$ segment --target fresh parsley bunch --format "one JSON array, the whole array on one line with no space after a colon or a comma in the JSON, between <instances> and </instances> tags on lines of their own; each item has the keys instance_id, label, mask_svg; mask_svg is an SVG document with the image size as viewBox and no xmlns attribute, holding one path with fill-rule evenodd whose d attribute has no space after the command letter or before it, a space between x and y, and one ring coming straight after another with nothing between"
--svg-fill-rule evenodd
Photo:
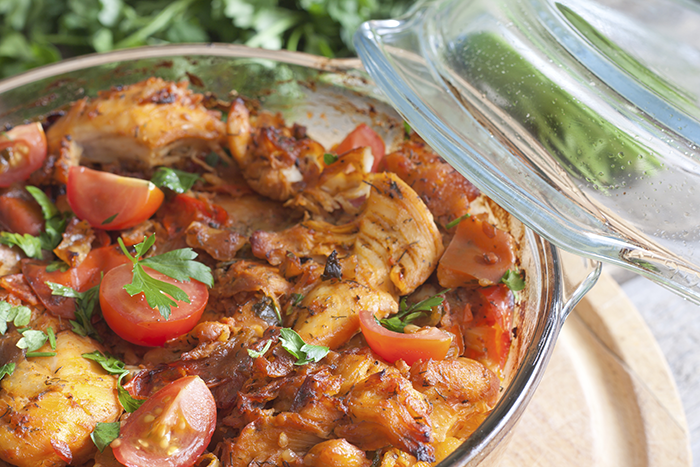
<instances>
[{"instance_id":1,"label":"fresh parsley bunch","mask_svg":"<svg viewBox=\"0 0 700 467\"><path fill-rule=\"evenodd\" d=\"M271 49L287 48L327 56L349 56L352 52L352 34L362 22L370 19L394 17L406 11L415 0L133 0L0 0L0 79L35 67L78 55L153 44L196 42L213 42L236 43Z\"/></svg>"}]
</instances>

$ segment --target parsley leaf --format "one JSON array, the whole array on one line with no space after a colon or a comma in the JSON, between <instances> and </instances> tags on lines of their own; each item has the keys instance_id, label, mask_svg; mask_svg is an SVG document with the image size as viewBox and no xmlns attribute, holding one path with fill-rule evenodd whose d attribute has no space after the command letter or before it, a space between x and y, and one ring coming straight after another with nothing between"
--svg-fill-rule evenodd
<instances>
[{"instance_id":1,"label":"parsley leaf","mask_svg":"<svg viewBox=\"0 0 700 467\"><path fill-rule=\"evenodd\" d=\"M447 224L445 225L445 229L448 230L456 226L462 221L470 217L470 214L466 214L464 215L459 217L453 220Z\"/></svg>"},{"instance_id":2,"label":"parsley leaf","mask_svg":"<svg viewBox=\"0 0 700 467\"><path fill-rule=\"evenodd\" d=\"M102 339L92 324L92 317L99 298L99 284L91 288L84 292L79 292L69 287L59 284L47 281L46 283L52 291L52 294L76 299L75 320L70 320L72 331L79 335L84 337L88 336L93 338L102 343Z\"/></svg>"},{"instance_id":3,"label":"parsley leaf","mask_svg":"<svg viewBox=\"0 0 700 467\"><path fill-rule=\"evenodd\" d=\"M334 163L338 160L339 156L329 153L325 153L324 156L324 162L326 165L330 165Z\"/></svg>"},{"instance_id":4,"label":"parsley leaf","mask_svg":"<svg viewBox=\"0 0 700 467\"><path fill-rule=\"evenodd\" d=\"M25 254L28 257L36 259L42 259L42 243L40 239L29 234L21 234L6 232L0 232L0 243L10 246L18 246Z\"/></svg>"},{"instance_id":5,"label":"parsley leaf","mask_svg":"<svg viewBox=\"0 0 700 467\"><path fill-rule=\"evenodd\" d=\"M37 330L25 330L22 334L22 338L17 342L16 346L21 349L26 349L27 353L34 352L43 346L47 342L48 337L43 331Z\"/></svg>"},{"instance_id":6,"label":"parsley leaf","mask_svg":"<svg viewBox=\"0 0 700 467\"><path fill-rule=\"evenodd\" d=\"M444 299L443 295L451 289L446 289L437 294L412 305L408 306L406 301L406 297L403 297L400 303L399 312L394 316L380 320L375 319L384 327L392 331L402 333L404 332L404 328L426 312L443 303Z\"/></svg>"},{"instance_id":7,"label":"parsley leaf","mask_svg":"<svg viewBox=\"0 0 700 467\"><path fill-rule=\"evenodd\" d=\"M280 343L285 350L297 359L296 365L303 365L312 362L318 362L328 354L330 348L323 346L311 345L306 343L297 332L289 328L280 328Z\"/></svg>"},{"instance_id":8,"label":"parsley leaf","mask_svg":"<svg viewBox=\"0 0 700 467\"><path fill-rule=\"evenodd\" d=\"M109 354L104 354L98 350L91 352L82 354L82 357L97 362L106 371L111 374L115 374L120 375L128 372L125 367L125 363Z\"/></svg>"},{"instance_id":9,"label":"parsley leaf","mask_svg":"<svg viewBox=\"0 0 700 467\"><path fill-rule=\"evenodd\" d=\"M176 193L184 193L188 191L200 177L198 174L191 173L175 169L164 167L159 167L150 181L160 188L164 187L169 189Z\"/></svg>"},{"instance_id":10,"label":"parsley leaf","mask_svg":"<svg viewBox=\"0 0 700 467\"><path fill-rule=\"evenodd\" d=\"M1 366L0 367L0 380L2 380L6 375L10 375L14 372L16 364L14 363L7 363Z\"/></svg>"},{"instance_id":11,"label":"parsley leaf","mask_svg":"<svg viewBox=\"0 0 700 467\"><path fill-rule=\"evenodd\" d=\"M272 342L271 340L268 340L263 348L259 351L258 351L251 349L247 349L248 355L252 358L257 358L262 356L268 351L271 346Z\"/></svg>"},{"instance_id":12,"label":"parsley leaf","mask_svg":"<svg viewBox=\"0 0 700 467\"><path fill-rule=\"evenodd\" d=\"M172 306L177 307L177 301L190 303L188 295L181 289L175 285L153 278L145 272L143 266L147 266L173 279L186 282L191 278L213 287L213 277L210 268L194 260L198 255L190 248L186 248L171 251L164 254L144 259L141 259L155 242L155 236L152 235L139 244L135 245L136 256L131 256L120 237L118 241L124 253L133 262L133 278L131 283L124 286L125 290L132 296L143 292L149 307L158 308L160 313L165 319L169 319Z\"/></svg>"},{"instance_id":13,"label":"parsley leaf","mask_svg":"<svg viewBox=\"0 0 700 467\"><path fill-rule=\"evenodd\" d=\"M67 216L61 214L54 204L43 191L36 187L32 186L26 186L27 190L41 207L43 216L45 220L45 227L43 232L38 236L41 243L41 248L51 251L57 247L62 242L62 236L67 224Z\"/></svg>"},{"instance_id":14,"label":"parsley leaf","mask_svg":"<svg viewBox=\"0 0 700 467\"><path fill-rule=\"evenodd\" d=\"M122 361L109 354L104 354L99 351L92 351L94 352L82 354L82 357L97 362L106 371L111 374L118 375L118 398L123 408L130 413L138 409L146 400L135 399L122 385L121 381L129 372Z\"/></svg>"},{"instance_id":15,"label":"parsley leaf","mask_svg":"<svg viewBox=\"0 0 700 467\"><path fill-rule=\"evenodd\" d=\"M106 446L119 437L120 431L120 421L109 423L97 422L95 428L91 434L91 438L98 449L103 452Z\"/></svg>"},{"instance_id":16,"label":"parsley leaf","mask_svg":"<svg viewBox=\"0 0 700 467\"><path fill-rule=\"evenodd\" d=\"M33 186L26 186L27 191L28 191L41 207L44 219L49 219L60 214L58 210L54 204L41 189Z\"/></svg>"},{"instance_id":17,"label":"parsley leaf","mask_svg":"<svg viewBox=\"0 0 700 467\"><path fill-rule=\"evenodd\" d=\"M18 328L29 325L31 317L31 310L25 306L13 306L7 302L3 301L0 304L0 335L4 335L7 330L7 322L12 322Z\"/></svg>"},{"instance_id":18,"label":"parsley leaf","mask_svg":"<svg viewBox=\"0 0 700 467\"><path fill-rule=\"evenodd\" d=\"M46 270L48 272L56 272L54 271L66 272L70 267L71 266L63 261L59 260L50 263L47 265Z\"/></svg>"},{"instance_id":19,"label":"parsley leaf","mask_svg":"<svg viewBox=\"0 0 700 467\"><path fill-rule=\"evenodd\" d=\"M515 292L523 290L525 287L525 281L521 274L516 271L507 270L500 281L507 286L511 290Z\"/></svg>"}]
</instances>

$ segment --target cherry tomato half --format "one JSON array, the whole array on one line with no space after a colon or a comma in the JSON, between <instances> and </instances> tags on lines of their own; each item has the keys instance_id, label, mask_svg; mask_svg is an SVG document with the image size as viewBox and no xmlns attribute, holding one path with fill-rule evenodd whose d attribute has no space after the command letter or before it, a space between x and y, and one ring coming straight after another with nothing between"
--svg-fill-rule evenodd
<instances>
[{"instance_id":1,"label":"cherry tomato half","mask_svg":"<svg viewBox=\"0 0 700 467\"><path fill-rule=\"evenodd\" d=\"M378 166L385 154L385 145L383 139L371 128L363 123L359 125L350 133L346 137L335 149L336 154L343 154L353 149L370 146L374 158L372 172L376 172Z\"/></svg>"},{"instance_id":2,"label":"cherry tomato half","mask_svg":"<svg viewBox=\"0 0 700 467\"><path fill-rule=\"evenodd\" d=\"M372 312L365 310L360 310L359 316L362 333L372 351L388 362L392 363L402 358L409 366L419 360L443 360L447 354L452 340L451 335L433 327L409 334L394 332L387 329L377 323Z\"/></svg>"},{"instance_id":3,"label":"cherry tomato half","mask_svg":"<svg viewBox=\"0 0 700 467\"><path fill-rule=\"evenodd\" d=\"M155 393L138 409L129 416L121 430L120 435L111 445L116 460L129 467L148 467L152 466L175 467L191 466L207 447L215 430L217 414L215 400L203 380L197 376L186 376L169 384Z\"/></svg>"},{"instance_id":4,"label":"cherry tomato half","mask_svg":"<svg viewBox=\"0 0 700 467\"><path fill-rule=\"evenodd\" d=\"M203 312L207 302L209 293L206 285L193 279L188 282L180 282L147 267L143 268L151 277L175 285L183 290L189 297L190 303L178 302L178 306L171 309L171 314L168 320L164 319L158 310L149 306L143 293L130 296L123 287L133 279L132 265L126 264L112 270L104 276L100 289L100 303L104 319L113 331L124 339L137 345L152 346L161 346L168 340L189 332L197 323Z\"/></svg>"},{"instance_id":5,"label":"cherry tomato half","mask_svg":"<svg viewBox=\"0 0 700 467\"><path fill-rule=\"evenodd\" d=\"M508 269L512 268L515 260L514 245L512 237L507 233L478 218L478 216L472 216L458 223L455 235L439 261L438 272L438 278L441 285L448 288L473 285L477 281L482 285L497 284Z\"/></svg>"},{"instance_id":6,"label":"cherry tomato half","mask_svg":"<svg viewBox=\"0 0 700 467\"><path fill-rule=\"evenodd\" d=\"M65 271L56 270L48 272L46 262L29 259L22 260L21 265L22 272L30 284L35 293L44 306L55 316L74 320L75 304L75 299L54 295L46 282L52 282L73 288L81 293L100 283L101 275L122 264L132 264L123 253L118 245L112 245L93 249L79 266L70 268Z\"/></svg>"},{"instance_id":7,"label":"cherry tomato half","mask_svg":"<svg viewBox=\"0 0 700 467\"><path fill-rule=\"evenodd\" d=\"M0 133L0 187L6 187L15 182L26 180L36 170L40 167L46 158L47 152L47 143L45 134L40 122L17 126L6 132Z\"/></svg>"},{"instance_id":8,"label":"cherry tomato half","mask_svg":"<svg viewBox=\"0 0 700 467\"><path fill-rule=\"evenodd\" d=\"M163 202L164 196L163 192L150 181L129 177L125 177L81 167L72 167L69 173L67 187L67 199L71 208L78 218L89 222L92 227L107 230L116 230L130 228L151 217Z\"/></svg>"}]
</instances>

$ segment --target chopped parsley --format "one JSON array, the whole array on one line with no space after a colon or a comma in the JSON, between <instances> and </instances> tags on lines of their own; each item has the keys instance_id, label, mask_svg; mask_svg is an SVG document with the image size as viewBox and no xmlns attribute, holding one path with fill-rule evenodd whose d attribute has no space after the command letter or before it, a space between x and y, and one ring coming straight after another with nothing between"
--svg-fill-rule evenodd
<instances>
[{"instance_id":1,"label":"chopped parsley","mask_svg":"<svg viewBox=\"0 0 700 467\"><path fill-rule=\"evenodd\" d=\"M69 287L60 284L46 281L46 285L52 290L52 294L76 299L75 315L75 319L69 321L72 327L72 331L81 336L86 336L94 338L100 342L103 341L92 323L92 319L99 296L99 284L91 288L84 292L79 292Z\"/></svg>"},{"instance_id":2,"label":"chopped parsley","mask_svg":"<svg viewBox=\"0 0 700 467\"><path fill-rule=\"evenodd\" d=\"M511 290L515 292L523 290L525 287L525 281L521 273L511 270L507 270L501 279L501 282L507 286Z\"/></svg>"},{"instance_id":3,"label":"chopped parsley","mask_svg":"<svg viewBox=\"0 0 700 467\"><path fill-rule=\"evenodd\" d=\"M271 340L268 340L263 348L259 351L258 351L251 349L247 349L248 355L252 358L257 358L262 356L268 351L271 346L272 342Z\"/></svg>"},{"instance_id":4,"label":"chopped parsley","mask_svg":"<svg viewBox=\"0 0 700 467\"><path fill-rule=\"evenodd\" d=\"M108 423L97 422L95 428L91 434L91 438L96 447L102 452L103 452L106 446L119 437L120 431L120 421Z\"/></svg>"},{"instance_id":5,"label":"chopped parsley","mask_svg":"<svg viewBox=\"0 0 700 467\"><path fill-rule=\"evenodd\" d=\"M325 153L324 156L324 162L326 165L330 165L336 162L339 158L339 156L331 153Z\"/></svg>"},{"instance_id":6,"label":"chopped parsley","mask_svg":"<svg viewBox=\"0 0 700 467\"><path fill-rule=\"evenodd\" d=\"M462 221L470 217L470 214L466 214L464 215L459 217L453 220L447 224L445 225L445 229L448 230L456 226Z\"/></svg>"},{"instance_id":7,"label":"chopped parsley","mask_svg":"<svg viewBox=\"0 0 700 467\"><path fill-rule=\"evenodd\" d=\"M94 352L82 354L82 357L97 362L106 371L111 374L118 375L118 398L125 411L131 413L138 409L146 400L135 399L121 384L122 379L129 373L122 361L109 354L104 354L99 351L92 351Z\"/></svg>"},{"instance_id":8,"label":"chopped parsley","mask_svg":"<svg viewBox=\"0 0 700 467\"><path fill-rule=\"evenodd\" d=\"M446 289L433 296L412 305L408 306L406 301L406 297L403 297L400 303L399 312L395 315L389 318L382 319L377 321L385 328L395 332L403 333L406 326L410 324L416 319L434 307L442 304L444 300L444 295L451 289Z\"/></svg>"},{"instance_id":9,"label":"chopped parsley","mask_svg":"<svg viewBox=\"0 0 700 467\"><path fill-rule=\"evenodd\" d=\"M318 362L328 354L329 348L325 346L311 345L306 343L297 332L289 328L280 328L280 343L285 350L297 359L294 365L304 365L311 362Z\"/></svg>"},{"instance_id":10,"label":"chopped parsley","mask_svg":"<svg viewBox=\"0 0 700 467\"><path fill-rule=\"evenodd\" d=\"M175 169L164 167L159 167L151 179L151 182L160 188L167 188L176 193L182 194L188 191L200 177L198 174L191 173Z\"/></svg>"}]
</instances>

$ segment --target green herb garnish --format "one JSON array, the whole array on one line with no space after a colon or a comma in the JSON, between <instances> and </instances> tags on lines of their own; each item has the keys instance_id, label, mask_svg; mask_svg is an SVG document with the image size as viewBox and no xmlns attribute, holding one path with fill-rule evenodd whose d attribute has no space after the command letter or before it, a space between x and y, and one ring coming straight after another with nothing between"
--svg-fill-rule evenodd
<instances>
[{"instance_id":1,"label":"green herb garnish","mask_svg":"<svg viewBox=\"0 0 700 467\"><path fill-rule=\"evenodd\" d=\"M501 280L502 283L508 286L509 289L516 292L524 289L525 285L525 281L520 273L516 271L507 270L503 276Z\"/></svg>"},{"instance_id":2,"label":"green herb garnish","mask_svg":"<svg viewBox=\"0 0 700 467\"><path fill-rule=\"evenodd\" d=\"M199 175L175 169L164 167L159 167L150 181L160 188L167 188L176 193L182 194L188 191L200 177Z\"/></svg>"},{"instance_id":3,"label":"green herb garnish","mask_svg":"<svg viewBox=\"0 0 700 467\"><path fill-rule=\"evenodd\" d=\"M453 220L447 224L445 225L445 229L448 230L456 226L462 221L470 217L470 214L466 214L464 215L459 217Z\"/></svg>"},{"instance_id":4,"label":"green herb garnish","mask_svg":"<svg viewBox=\"0 0 700 467\"><path fill-rule=\"evenodd\" d=\"M412 305L408 306L406 301L406 297L402 297L400 304L398 313L392 317L379 320L375 319L384 327L392 331L402 333L404 332L404 328L426 312L443 303L444 299L443 295L451 289L446 289L433 296Z\"/></svg>"},{"instance_id":5,"label":"green herb garnish","mask_svg":"<svg viewBox=\"0 0 700 467\"><path fill-rule=\"evenodd\" d=\"M280 328L280 343L285 350L297 359L294 365L303 365L312 362L317 362L324 358L329 353L329 348L325 346L320 346L307 344L295 330L288 328Z\"/></svg>"},{"instance_id":6,"label":"green herb garnish","mask_svg":"<svg viewBox=\"0 0 700 467\"><path fill-rule=\"evenodd\" d=\"M28 257L36 259L42 259L42 244L40 239L29 234L21 234L6 232L0 232L0 243L10 246L18 246L24 253Z\"/></svg>"},{"instance_id":7,"label":"green herb garnish","mask_svg":"<svg viewBox=\"0 0 700 467\"><path fill-rule=\"evenodd\" d=\"M91 438L98 449L103 452L106 446L119 437L120 431L120 421L109 423L97 422L95 428L91 434Z\"/></svg>"},{"instance_id":8,"label":"green herb garnish","mask_svg":"<svg viewBox=\"0 0 700 467\"><path fill-rule=\"evenodd\" d=\"M84 292L79 292L69 287L60 284L46 281L46 283L52 291L52 295L57 295L76 299L75 320L70 320L72 331L81 336L86 336L94 338L100 342L103 341L92 323L92 319L99 296L99 284L91 288Z\"/></svg>"},{"instance_id":9,"label":"green herb garnish","mask_svg":"<svg viewBox=\"0 0 700 467\"><path fill-rule=\"evenodd\" d=\"M0 366L0 380L2 380L6 375L10 375L14 372L16 365L15 363L7 363Z\"/></svg>"},{"instance_id":10,"label":"green herb garnish","mask_svg":"<svg viewBox=\"0 0 700 467\"><path fill-rule=\"evenodd\" d=\"M336 162L339 158L337 155L329 153L325 153L324 156L324 162L326 165L330 165Z\"/></svg>"},{"instance_id":11,"label":"green herb garnish","mask_svg":"<svg viewBox=\"0 0 700 467\"><path fill-rule=\"evenodd\" d=\"M153 245L155 241L155 234L134 246L137 255L132 256L128 251L121 238L117 239L123 251L133 264L133 278L131 283L124 286L125 290L132 296L143 293L149 306L158 309L161 315L167 320L169 317L173 306L177 307L177 301L191 303L188 295L181 289L175 285L153 278L145 272L144 267L149 267L175 280L187 282L192 278L212 287L213 283L213 277L210 268L201 263L193 260L198 256L191 248L187 248L170 251L166 253L148 258L142 258Z\"/></svg>"},{"instance_id":12,"label":"green herb garnish","mask_svg":"<svg viewBox=\"0 0 700 467\"><path fill-rule=\"evenodd\" d=\"M138 409L146 400L135 399L121 384L122 379L129 373L122 361L113 356L95 350L94 352L82 354L82 357L97 362L106 371L111 374L118 375L118 398L124 410L130 413Z\"/></svg>"},{"instance_id":13,"label":"green herb garnish","mask_svg":"<svg viewBox=\"0 0 700 467\"><path fill-rule=\"evenodd\" d=\"M252 358L257 358L262 356L268 351L271 346L272 341L268 340L263 348L259 351L258 351L251 349L247 349L248 355Z\"/></svg>"}]
</instances>

